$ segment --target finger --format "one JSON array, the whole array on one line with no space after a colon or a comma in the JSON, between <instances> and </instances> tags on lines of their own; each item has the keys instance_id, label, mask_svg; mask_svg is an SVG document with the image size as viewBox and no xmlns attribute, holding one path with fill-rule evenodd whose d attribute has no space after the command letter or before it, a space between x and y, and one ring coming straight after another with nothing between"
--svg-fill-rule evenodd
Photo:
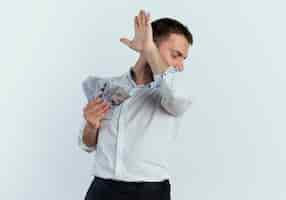
<instances>
[{"instance_id":1,"label":"finger","mask_svg":"<svg viewBox=\"0 0 286 200\"><path fill-rule=\"evenodd\" d=\"M109 109L108 107L101 109L96 112L86 112L84 113L84 117L87 121L91 121L98 120L102 119L106 114Z\"/></svg>"},{"instance_id":2,"label":"finger","mask_svg":"<svg viewBox=\"0 0 286 200\"><path fill-rule=\"evenodd\" d=\"M100 122L97 120L94 124L93 126L97 129L100 128Z\"/></svg>"},{"instance_id":3,"label":"finger","mask_svg":"<svg viewBox=\"0 0 286 200\"><path fill-rule=\"evenodd\" d=\"M111 105L107 102L103 102L101 103L100 103L94 106L90 109L90 111L95 112L102 112L100 111L106 107L109 107Z\"/></svg>"},{"instance_id":4,"label":"finger","mask_svg":"<svg viewBox=\"0 0 286 200\"><path fill-rule=\"evenodd\" d=\"M98 129L100 128L100 123L96 123L95 128Z\"/></svg>"},{"instance_id":5,"label":"finger","mask_svg":"<svg viewBox=\"0 0 286 200\"><path fill-rule=\"evenodd\" d=\"M150 14L151 13L147 12L146 19L146 25L149 25L150 23Z\"/></svg>"},{"instance_id":6,"label":"finger","mask_svg":"<svg viewBox=\"0 0 286 200\"><path fill-rule=\"evenodd\" d=\"M98 119L99 118L100 119L102 114L103 114L107 111L103 110L99 111L101 112L91 113L90 112L90 116L92 116L92 118Z\"/></svg>"},{"instance_id":7,"label":"finger","mask_svg":"<svg viewBox=\"0 0 286 200\"><path fill-rule=\"evenodd\" d=\"M88 106L84 109L84 112L98 112L98 110L99 110L106 106L110 106L110 103L103 101L101 102L99 102L95 104L92 104Z\"/></svg>"},{"instance_id":8,"label":"finger","mask_svg":"<svg viewBox=\"0 0 286 200\"><path fill-rule=\"evenodd\" d=\"M140 10L138 17L139 28L142 28L143 24L142 22L143 20L143 10Z\"/></svg>"},{"instance_id":9,"label":"finger","mask_svg":"<svg viewBox=\"0 0 286 200\"><path fill-rule=\"evenodd\" d=\"M120 38L120 42L121 42L129 47L130 47L131 43L131 41L129 39L125 38Z\"/></svg>"},{"instance_id":10,"label":"finger","mask_svg":"<svg viewBox=\"0 0 286 200\"><path fill-rule=\"evenodd\" d=\"M98 117L100 120L104 118L106 114L107 113L103 113L98 116Z\"/></svg>"},{"instance_id":11,"label":"finger","mask_svg":"<svg viewBox=\"0 0 286 200\"><path fill-rule=\"evenodd\" d=\"M134 26L135 30L137 30L139 25L138 22L137 16L135 16L134 19Z\"/></svg>"},{"instance_id":12,"label":"finger","mask_svg":"<svg viewBox=\"0 0 286 200\"><path fill-rule=\"evenodd\" d=\"M99 121L105 117L106 113L107 112L104 112L96 114L95 118L98 122Z\"/></svg>"},{"instance_id":13,"label":"finger","mask_svg":"<svg viewBox=\"0 0 286 200\"><path fill-rule=\"evenodd\" d=\"M105 114L109 111L109 107L105 107L101 109L98 113L99 115L104 114Z\"/></svg>"},{"instance_id":14,"label":"finger","mask_svg":"<svg viewBox=\"0 0 286 200\"><path fill-rule=\"evenodd\" d=\"M97 109L100 111L107 109L111 108L110 107L110 103L106 102L107 103L103 103L99 105L98 105Z\"/></svg>"},{"instance_id":15,"label":"finger","mask_svg":"<svg viewBox=\"0 0 286 200\"><path fill-rule=\"evenodd\" d=\"M96 97L96 98L90 101L87 105L89 107L99 103L103 101L103 99L99 97Z\"/></svg>"},{"instance_id":16,"label":"finger","mask_svg":"<svg viewBox=\"0 0 286 200\"><path fill-rule=\"evenodd\" d=\"M146 14L144 10L142 12L142 27L144 28L146 25Z\"/></svg>"},{"instance_id":17,"label":"finger","mask_svg":"<svg viewBox=\"0 0 286 200\"><path fill-rule=\"evenodd\" d=\"M96 99L89 102L85 107L83 111L88 110L92 107L96 105L97 104L101 103L103 100L102 99L98 97L97 99L96 97Z\"/></svg>"},{"instance_id":18,"label":"finger","mask_svg":"<svg viewBox=\"0 0 286 200\"><path fill-rule=\"evenodd\" d=\"M110 103L106 101L102 101L104 102L99 103L96 105L95 106L96 109L101 109L105 107L109 107L110 105Z\"/></svg>"}]
</instances>

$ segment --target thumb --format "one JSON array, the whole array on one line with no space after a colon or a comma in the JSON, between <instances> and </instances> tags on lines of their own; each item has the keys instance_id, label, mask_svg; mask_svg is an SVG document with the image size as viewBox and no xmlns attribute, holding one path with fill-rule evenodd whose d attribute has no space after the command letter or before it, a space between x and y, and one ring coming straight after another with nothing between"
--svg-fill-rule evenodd
<instances>
[{"instance_id":1,"label":"thumb","mask_svg":"<svg viewBox=\"0 0 286 200\"><path fill-rule=\"evenodd\" d=\"M129 39L125 38L120 38L120 42L121 42L129 47L130 47L131 43L131 41Z\"/></svg>"}]
</instances>

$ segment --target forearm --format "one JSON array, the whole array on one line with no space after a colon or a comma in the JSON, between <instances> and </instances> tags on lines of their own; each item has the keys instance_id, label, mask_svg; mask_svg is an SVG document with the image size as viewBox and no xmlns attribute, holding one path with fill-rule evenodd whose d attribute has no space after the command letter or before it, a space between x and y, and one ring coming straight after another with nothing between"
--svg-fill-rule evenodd
<instances>
[{"instance_id":1,"label":"forearm","mask_svg":"<svg viewBox=\"0 0 286 200\"><path fill-rule=\"evenodd\" d=\"M88 123L86 123L86 124L83 131L83 138L82 138L84 143L89 147L95 147L97 143L98 137L99 129L94 128Z\"/></svg>"},{"instance_id":2,"label":"forearm","mask_svg":"<svg viewBox=\"0 0 286 200\"><path fill-rule=\"evenodd\" d=\"M161 104L164 109L170 114L174 116L181 116L187 109L191 104L190 96L185 88L184 90L184 85L179 84L180 80L181 72L177 71L177 70L174 66L170 66L164 61L160 55L158 48L155 46L147 48L143 51L143 55L148 63L154 75L160 75L160 83L158 88L157 88L161 96Z\"/></svg>"},{"instance_id":3,"label":"forearm","mask_svg":"<svg viewBox=\"0 0 286 200\"><path fill-rule=\"evenodd\" d=\"M148 63L154 75L160 74L166 71L169 66L168 65L162 58L156 45L154 44L142 51L143 56L144 56Z\"/></svg>"}]
</instances>

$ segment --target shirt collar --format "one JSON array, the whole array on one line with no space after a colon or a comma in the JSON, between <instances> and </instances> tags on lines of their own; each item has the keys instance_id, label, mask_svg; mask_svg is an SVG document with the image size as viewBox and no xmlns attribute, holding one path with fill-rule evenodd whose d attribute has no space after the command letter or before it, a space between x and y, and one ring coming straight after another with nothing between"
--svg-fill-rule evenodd
<instances>
[{"instance_id":1,"label":"shirt collar","mask_svg":"<svg viewBox=\"0 0 286 200\"><path fill-rule=\"evenodd\" d=\"M177 69L175 67L171 66L163 73L162 74L158 74L154 75L153 73L153 81L150 82L144 85L145 84L137 85L135 82L132 77L132 73L134 73L133 68L133 66L132 66L128 68L130 69L126 72L126 74L127 78L133 87L137 87L141 88L146 87L153 88L158 86L158 84L160 81L162 77L163 76L164 76L169 73L173 73L177 72Z\"/></svg>"},{"instance_id":2,"label":"shirt collar","mask_svg":"<svg viewBox=\"0 0 286 200\"><path fill-rule=\"evenodd\" d=\"M131 66L126 74L129 81L132 85L134 87L142 88L147 87L152 87L154 81L151 82L146 84L137 85L133 79L132 77L132 73L134 73L133 68L133 66Z\"/></svg>"}]
</instances>

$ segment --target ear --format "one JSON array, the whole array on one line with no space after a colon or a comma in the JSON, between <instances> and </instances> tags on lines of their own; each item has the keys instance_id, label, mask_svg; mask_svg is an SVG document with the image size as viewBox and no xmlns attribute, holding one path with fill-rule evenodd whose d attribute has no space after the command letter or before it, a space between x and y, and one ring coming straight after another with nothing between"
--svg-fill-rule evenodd
<instances>
[{"instance_id":1,"label":"ear","mask_svg":"<svg viewBox=\"0 0 286 200\"><path fill-rule=\"evenodd\" d=\"M157 48L159 48L160 43L158 38L153 38L153 40Z\"/></svg>"}]
</instances>

